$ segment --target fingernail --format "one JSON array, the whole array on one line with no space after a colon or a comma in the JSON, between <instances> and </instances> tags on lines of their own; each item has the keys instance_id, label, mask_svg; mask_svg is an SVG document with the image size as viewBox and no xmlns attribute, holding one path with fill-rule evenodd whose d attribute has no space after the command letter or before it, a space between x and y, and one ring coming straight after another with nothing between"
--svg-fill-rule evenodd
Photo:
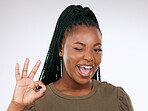
<instances>
[{"instance_id":1,"label":"fingernail","mask_svg":"<svg viewBox=\"0 0 148 111\"><path fill-rule=\"evenodd\" d=\"M41 63L41 61L39 59L37 62L37 65L40 65Z\"/></svg>"},{"instance_id":2,"label":"fingernail","mask_svg":"<svg viewBox=\"0 0 148 111\"><path fill-rule=\"evenodd\" d=\"M29 58L26 58L26 61L29 61Z\"/></svg>"},{"instance_id":3,"label":"fingernail","mask_svg":"<svg viewBox=\"0 0 148 111\"><path fill-rule=\"evenodd\" d=\"M42 61L38 60L39 63L42 63L40 62Z\"/></svg>"},{"instance_id":4,"label":"fingernail","mask_svg":"<svg viewBox=\"0 0 148 111\"><path fill-rule=\"evenodd\" d=\"M18 62L17 64L16 62L15 67L18 68L19 66Z\"/></svg>"},{"instance_id":5,"label":"fingernail","mask_svg":"<svg viewBox=\"0 0 148 111\"><path fill-rule=\"evenodd\" d=\"M25 63L29 64L27 63L29 63L29 58L26 58Z\"/></svg>"}]
</instances>

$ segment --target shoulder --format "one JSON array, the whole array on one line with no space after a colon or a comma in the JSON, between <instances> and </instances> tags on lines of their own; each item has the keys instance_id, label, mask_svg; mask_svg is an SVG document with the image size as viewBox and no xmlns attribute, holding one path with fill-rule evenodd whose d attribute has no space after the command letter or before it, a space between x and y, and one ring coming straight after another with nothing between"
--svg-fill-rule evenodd
<instances>
[{"instance_id":1,"label":"shoulder","mask_svg":"<svg viewBox=\"0 0 148 111\"><path fill-rule=\"evenodd\" d=\"M104 87L105 89L105 87L112 88L116 88L116 86L110 83L109 83L106 81L101 82L93 79L98 86L100 87Z\"/></svg>"},{"instance_id":2,"label":"shoulder","mask_svg":"<svg viewBox=\"0 0 148 111\"><path fill-rule=\"evenodd\" d=\"M95 80L97 88L97 91L100 95L101 93L102 99L102 100L106 100L111 102L109 103L117 104L119 109L122 111L124 109L126 111L134 111L133 108L132 103L129 96L128 95L122 87L116 86L112 84L105 81L106 82L100 82Z\"/></svg>"},{"instance_id":3,"label":"shoulder","mask_svg":"<svg viewBox=\"0 0 148 111\"><path fill-rule=\"evenodd\" d=\"M112 95L113 97L113 95L117 97L117 98L121 97L121 96L126 98L127 97L128 97L127 93L125 91L122 87L116 86L112 84L105 81L101 82L100 82L96 80L94 80L96 85L97 90L101 93L105 94L106 95Z\"/></svg>"},{"instance_id":4,"label":"shoulder","mask_svg":"<svg viewBox=\"0 0 148 111\"><path fill-rule=\"evenodd\" d=\"M117 94L118 90L117 92L118 89L119 88L114 85L105 81L104 82L100 82L96 80L94 80L97 88L101 93L106 94L110 94L111 95L112 94L117 95Z\"/></svg>"},{"instance_id":5,"label":"shoulder","mask_svg":"<svg viewBox=\"0 0 148 111\"><path fill-rule=\"evenodd\" d=\"M127 95L127 94L123 88L119 86L116 86L112 84L107 82L107 81L100 82L96 80L94 80L97 87L99 89L106 92L116 92L117 96L120 95Z\"/></svg>"},{"instance_id":6,"label":"shoulder","mask_svg":"<svg viewBox=\"0 0 148 111\"><path fill-rule=\"evenodd\" d=\"M119 103L120 107L119 105L120 109L124 109L128 111L134 111L130 97L128 95L122 87L116 87L119 89L117 91L119 92L117 94L119 95L117 95Z\"/></svg>"}]
</instances>

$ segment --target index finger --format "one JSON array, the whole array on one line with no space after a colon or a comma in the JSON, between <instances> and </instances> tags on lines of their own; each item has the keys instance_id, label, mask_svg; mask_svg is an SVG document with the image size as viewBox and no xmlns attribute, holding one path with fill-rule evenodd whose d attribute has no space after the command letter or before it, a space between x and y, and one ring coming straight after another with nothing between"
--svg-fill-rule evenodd
<instances>
[{"instance_id":1,"label":"index finger","mask_svg":"<svg viewBox=\"0 0 148 111\"><path fill-rule=\"evenodd\" d=\"M42 61L38 60L31 72L28 77L32 79L32 81L34 77L41 63L41 62Z\"/></svg>"}]
</instances>

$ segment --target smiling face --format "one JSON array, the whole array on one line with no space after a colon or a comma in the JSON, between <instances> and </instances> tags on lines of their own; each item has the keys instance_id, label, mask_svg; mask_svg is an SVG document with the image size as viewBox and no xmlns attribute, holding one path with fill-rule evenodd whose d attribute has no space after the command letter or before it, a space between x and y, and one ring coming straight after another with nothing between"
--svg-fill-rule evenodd
<instances>
[{"instance_id":1,"label":"smiling face","mask_svg":"<svg viewBox=\"0 0 148 111\"><path fill-rule=\"evenodd\" d=\"M65 80L74 82L78 84L85 84L89 82L93 76L99 66L101 62L102 55L101 44L101 36L99 31L96 27L92 26L78 25L79 26L74 26L67 32L65 31L64 37L65 37L62 43L61 52L60 50L59 54L63 59L63 73L62 77L66 79Z\"/></svg>"}]
</instances>

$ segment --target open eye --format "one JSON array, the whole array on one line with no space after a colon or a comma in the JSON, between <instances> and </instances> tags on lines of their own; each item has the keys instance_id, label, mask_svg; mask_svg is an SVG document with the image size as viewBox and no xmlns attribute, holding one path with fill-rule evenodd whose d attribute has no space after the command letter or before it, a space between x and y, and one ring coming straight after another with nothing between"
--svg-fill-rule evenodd
<instances>
[{"instance_id":1,"label":"open eye","mask_svg":"<svg viewBox=\"0 0 148 111\"><path fill-rule=\"evenodd\" d=\"M83 49L77 48L73 48L76 50L81 50Z\"/></svg>"},{"instance_id":2,"label":"open eye","mask_svg":"<svg viewBox=\"0 0 148 111\"><path fill-rule=\"evenodd\" d=\"M101 52L103 50L101 49L94 49L94 52Z\"/></svg>"}]
</instances>

